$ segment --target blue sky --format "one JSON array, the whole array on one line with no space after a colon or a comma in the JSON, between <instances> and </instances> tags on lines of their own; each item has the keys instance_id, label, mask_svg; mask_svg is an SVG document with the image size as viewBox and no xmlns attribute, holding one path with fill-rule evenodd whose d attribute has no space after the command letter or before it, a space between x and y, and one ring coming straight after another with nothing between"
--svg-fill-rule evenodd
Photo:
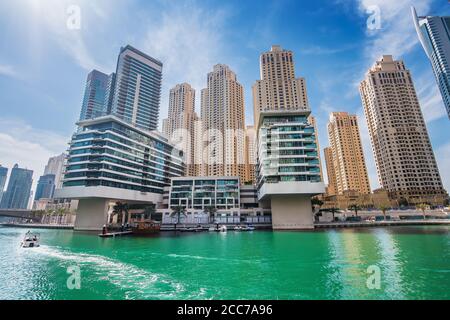
<instances>
[{"instance_id":1,"label":"blue sky","mask_svg":"<svg viewBox=\"0 0 450 320\"><path fill-rule=\"evenodd\" d=\"M297 76L305 77L312 111L317 118L321 148L328 145L326 125L330 111L347 111L358 115L372 189L379 187L366 124L357 87L365 72L381 54L390 54L402 59L411 70L445 186L450 190L450 171L446 168L450 163L449 123L428 61L417 39L410 14L410 6L415 5L419 14L450 15L450 6L446 0L331 0L301 1L295 0L259 1L105 0L1 0L0 8L0 164L10 167L16 162L35 171L35 182L41 173L48 158L65 150L80 112L82 97L87 73L94 68L107 73L113 72L120 47L128 43L164 62L162 99L160 118L167 117L168 90L177 83L188 82L199 92L206 84L206 75L216 63L227 63L236 73L245 90L246 110L246 123L252 124L252 107L251 86L259 77L259 54L275 43L294 51ZM81 30L72 30L66 27L68 16L67 9L75 3L81 10ZM381 29L369 30L366 23L370 15L366 10L372 4L380 8Z\"/></svg>"}]
</instances>

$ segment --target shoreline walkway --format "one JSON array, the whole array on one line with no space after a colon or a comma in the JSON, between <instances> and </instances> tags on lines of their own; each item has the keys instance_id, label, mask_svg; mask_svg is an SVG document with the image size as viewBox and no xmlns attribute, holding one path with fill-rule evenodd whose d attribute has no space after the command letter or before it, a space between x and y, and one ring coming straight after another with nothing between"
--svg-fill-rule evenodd
<instances>
[{"instance_id":1,"label":"shoreline walkway","mask_svg":"<svg viewBox=\"0 0 450 320\"><path fill-rule=\"evenodd\" d=\"M0 226L7 227L27 228L32 229L56 229L69 230L73 230L75 226L71 225L67 225L47 224L27 223L0 223Z\"/></svg>"}]
</instances>

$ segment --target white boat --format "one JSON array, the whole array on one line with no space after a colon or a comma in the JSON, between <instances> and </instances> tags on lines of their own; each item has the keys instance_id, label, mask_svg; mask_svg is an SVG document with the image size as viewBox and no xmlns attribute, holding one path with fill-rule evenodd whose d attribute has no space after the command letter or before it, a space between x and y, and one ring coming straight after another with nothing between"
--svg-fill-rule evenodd
<instances>
[{"instance_id":1,"label":"white boat","mask_svg":"<svg viewBox=\"0 0 450 320\"><path fill-rule=\"evenodd\" d=\"M239 225L234 227L234 231L243 231L242 226Z\"/></svg>"},{"instance_id":2,"label":"white boat","mask_svg":"<svg viewBox=\"0 0 450 320\"><path fill-rule=\"evenodd\" d=\"M38 247L40 246L39 242L40 236L41 235L37 233L33 233L30 231L28 231L25 235L23 240L21 244L21 247L26 248Z\"/></svg>"},{"instance_id":3,"label":"white boat","mask_svg":"<svg viewBox=\"0 0 450 320\"><path fill-rule=\"evenodd\" d=\"M227 232L227 228L226 225L221 225L223 226L220 226L218 231L221 232Z\"/></svg>"},{"instance_id":4,"label":"white boat","mask_svg":"<svg viewBox=\"0 0 450 320\"><path fill-rule=\"evenodd\" d=\"M250 225L246 225L248 226L242 226L241 229L243 231L254 231L255 229L256 228Z\"/></svg>"}]
</instances>

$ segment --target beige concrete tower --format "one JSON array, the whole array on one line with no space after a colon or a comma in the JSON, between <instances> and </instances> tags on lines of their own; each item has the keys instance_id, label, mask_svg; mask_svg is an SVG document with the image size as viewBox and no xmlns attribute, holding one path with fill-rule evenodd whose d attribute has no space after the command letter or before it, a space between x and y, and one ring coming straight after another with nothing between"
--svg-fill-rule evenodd
<instances>
[{"instance_id":1,"label":"beige concrete tower","mask_svg":"<svg viewBox=\"0 0 450 320\"><path fill-rule=\"evenodd\" d=\"M203 89L201 93L201 119L203 123L203 137L206 144L203 154L203 163L202 174L209 176L239 176L241 181L245 181L245 158L244 154L245 132L244 107L244 100L243 87L237 80L236 74L227 66L222 64L214 65L213 71L207 74L207 88Z\"/></svg>"},{"instance_id":2,"label":"beige concrete tower","mask_svg":"<svg viewBox=\"0 0 450 320\"><path fill-rule=\"evenodd\" d=\"M249 182L254 183L256 182L256 170L255 172L257 160L256 159L257 155L256 146L256 131L254 126L247 126L245 132L245 170L245 182Z\"/></svg>"},{"instance_id":3,"label":"beige concrete tower","mask_svg":"<svg viewBox=\"0 0 450 320\"><path fill-rule=\"evenodd\" d=\"M333 158L332 153L332 149L329 147L325 147L324 150L325 161L327 170L328 184L326 191L327 196L331 196L336 195L337 186L336 183L336 174L334 170Z\"/></svg>"},{"instance_id":4,"label":"beige concrete tower","mask_svg":"<svg viewBox=\"0 0 450 320\"><path fill-rule=\"evenodd\" d=\"M392 56L385 55L368 71L365 78L360 85L360 92L368 126L380 184L389 192L391 198L401 202L407 201L412 204L421 202L440 203L446 196L437 165L410 72L401 60L393 60Z\"/></svg>"},{"instance_id":5,"label":"beige concrete tower","mask_svg":"<svg viewBox=\"0 0 450 320\"><path fill-rule=\"evenodd\" d=\"M270 51L262 53L260 59L261 78L253 86L254 116L257 133L258 162L257 167L257 182L258 198L263 206L270 205L272 214L272 229L314 229L311 197L318 194L322 194L325 190L322 180L314 118L310 117L311 113L306 92L306 84L304 79L295 77L293 53L278 46L272 46Z\"/></svg>"},{"instance_id":6,"label":"beige concrete tower","mask_svg":"<svg viewBox=\"0 0 450 320\"><path fill-rule=\"evenodd\" d=\"M284 50L279 46L272 46L271 50L260 55L260 72L261 80L256 81L252 88L253 92L254 112L254 120L257 125L259 121L259 116L262 111L270 111L309 110L305 79L303 78L295 78L293 55L292 51Z\"/></svg>"},{"instance_id":7,"label":"beige concrete tower","mask_svg":"<svg viewBox=\"0 0 450 320\"><path fill-rule=\"evenodd\" d=\"M178 84L170 90L169 103L168 118L163 120L163 133L168 136L170 140L176 143L178 148L182 149L185 155L186 171L186 175L192 176L195 175L195 131L195 122L199 119L195 111L195 90L187 83L181 83L183 84Z\"/></svg>"},{"instance_id":8,"label":"beige concrete tower","mask_svg":"<svg viewBox=\"0 0 450 320\"><path fill-rule=\"evenodd\" d=\"M348 190L356 191L362 194L370 194L371 192L360 136L356 115L351 115L346 112L331 112L330 119L328 125L328 134L331 152L333 170L335 175L336 189L336 194L342 194Z\"/></svg>"}]
</instances>

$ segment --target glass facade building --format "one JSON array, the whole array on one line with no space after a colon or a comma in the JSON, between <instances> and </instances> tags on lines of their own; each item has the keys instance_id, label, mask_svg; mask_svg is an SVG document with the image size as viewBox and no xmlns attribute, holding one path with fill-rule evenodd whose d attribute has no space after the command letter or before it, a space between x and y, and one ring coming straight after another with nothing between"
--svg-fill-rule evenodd
<instances>
[{"instance_id":1,"label":"glass facade building","mask_svg":"<svg viewBox=\"0 0 450 320\"><path fill-rule=\"evenodd\" d=\"M99 118L78 123L80 129L73 136L70 145L68 160L63 182L63 189L77 186L90 187L107 187L137 191L143 193L153 193L162 194L164 186L170 186L170 178L183 175L185 166L183 162L183 153L168 143L166 139L152 132L139 129L113 116L109 115Z\"/></svg>"},{"instance_id":2,"label":"glass facade building","mask_svg":"<svg viewBox=\"0 0 450 320\"><path fill-rule=\"evenodd\" d=\"M109 77L105 74L96 70L92 70L88 75L85 90L81 112L80 116L80 120L85 120L94 118L99 117L106 114L107 111L104 102L108 100L106 91L107 91Z\"/></svg>"},{"instance_id":3,"label":"glass facade building","mask_svg":"<svg viewBox=\"0 0 450 320\"><path fill-rule=\"evenodd\" d=\"M9 180L7 189L2 198L1 202L0 207L4 209L27 209L31 191L33 171L25 169L19 168L17 164L16 164L11 171L10 179Z\"/></svg>"},{"instance_id":4,"label":"glass facade building","mask_svg":"<svg viewBox=\"0 0 450 320\"><path fill-rule=\"evenodd\" d=\"M445 17L433 16L418 17L414 8L412 8L412 12L415 25L420 41L432 65L433 71L441 93L448 117L450 118L450 34L450 16Z\"/></svg>"},{"instance_id":5,"label":"glass facade building","mask_svg":"<svg viewBox=\"0 0 450 320\"><path fill-rule=\"evenodd\" d=\"M55 178L56 178L55 174L47 174L40 177L37 184L35 196L34 200L47 199L52 199L55 189Z\"/></svg>"},{"instance_id":6,"label":"glass facade building","mask_svg":"<svg viewBox=\"0 0 450 320\"><path fill-rule=\"evenodd\" d=\"M159 110L161 91L162 69L163 64L159 61L151 57L128 45L121 50L118 60L115 81L115 86L111 109L111 113L119 118L131 123L136 126L148 130L156 130L158 125Z\"/></svg>"},{"instance_id":7,"label":"glass facade building","mask_svg":"<svg viewBox=\"0 0 450 320\"><path fill-rule=\"evenodd\" d=\"M262 124L260 128L258 149L260 161L258 167L258 185L265 183L275 183L300 181L317 182L321 182L320 169L315 135L314 126L308 123L307 119L308 113L291 115L281 113L277 115L267 116L262 117Z\"/></svg>"},{"instance_id":8,"label":"glass facade building","mask_svg":"<svg viewBox=\"0 0 450 320\"><path fill-rule=\"evenodd\" d=\"M178 206L181 206L187 209L204 209L205 207L212 206L219 210L223 209L240 208L240 182L239 177L187 177L185 178L180 178L172 179L171 189L169 203L171 208Z\"/></svg>"},{"instance_id":9,"label":"glass facade building","mask_svg":"<svg viewBox=\"0 0 450 320\"><path fill-rule=\"evenodd\" d=\"M0 202L1 204L2 195L3 195L6 182L8 170L7 168L0 166Z\"/></svg>"}]
</instances>

